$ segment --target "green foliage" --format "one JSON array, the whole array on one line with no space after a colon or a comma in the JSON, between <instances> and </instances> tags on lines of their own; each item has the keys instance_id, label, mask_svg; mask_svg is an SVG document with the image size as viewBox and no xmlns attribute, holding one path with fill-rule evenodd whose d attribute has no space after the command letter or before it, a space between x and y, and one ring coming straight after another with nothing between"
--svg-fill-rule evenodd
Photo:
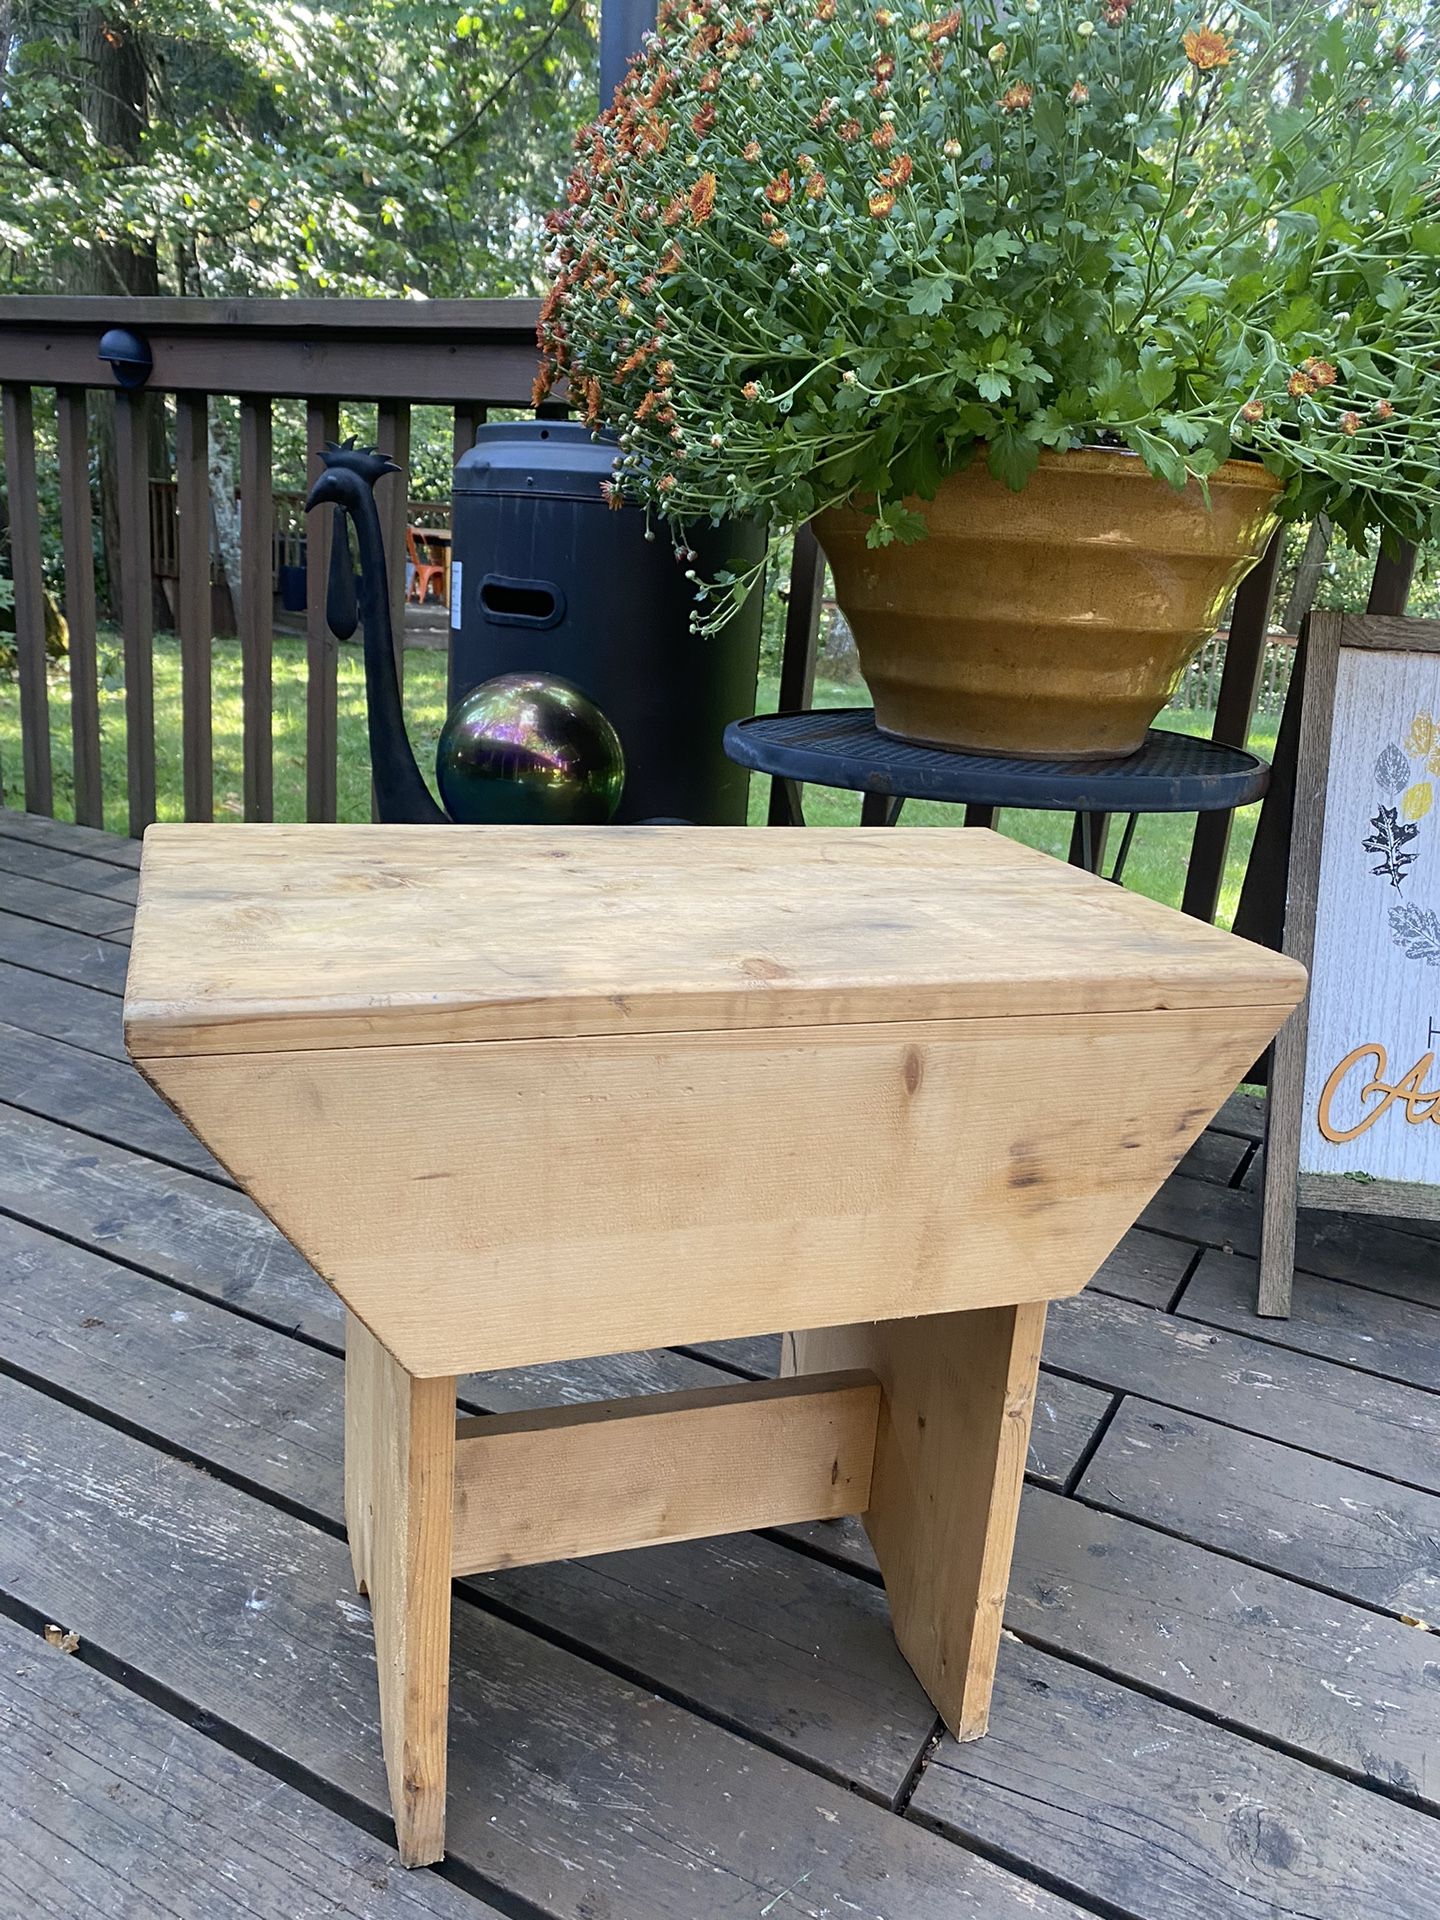
<instances>
[{"instance_id":1,"label":"green foliage","mask_svg":"<svg viewBox=\"0 0 1440 1920\"><path fill-rule=\"evenodd\" d=\"M539 215L559 193L573 129L594 107L594 33L584 0L507 0L469 8L434 0L114 0L96 11L104 31L124 36L143 62L137 153L102 139L97 70L85 43L87 10L57 0L20 0L0 12L0 259L8 255L10 291L94 284L84 265L107 246L155 258L161 289L190 294L496 295L535 287Z\"/></svg>"},{"instance_id":2,"label":"green foliage","mask_svg":"<svg viewBox=\"0 0 1440 1920\"><path fill-rule=\"evenodd\" d=\"M657 35L614 105L587 136L556 230L556 282L546 306L549 364L585 396L591 421L619 430L618 488L679 524L736 512L790 526L841 500L874 507L877 543L916 532L905 497L923 496L981 448L998 478L1021 488L1045 448L1125 444L1176 488L1237 454L1260 459L1285 482L1284 511L1294 518L1324 513L1353 540L1440 533L1440 120L1433 44L1365 6L1197 4L1197 0L938 0L782 0L759 10L727 0L664 1Z\"/></svg>"}]
</instances>

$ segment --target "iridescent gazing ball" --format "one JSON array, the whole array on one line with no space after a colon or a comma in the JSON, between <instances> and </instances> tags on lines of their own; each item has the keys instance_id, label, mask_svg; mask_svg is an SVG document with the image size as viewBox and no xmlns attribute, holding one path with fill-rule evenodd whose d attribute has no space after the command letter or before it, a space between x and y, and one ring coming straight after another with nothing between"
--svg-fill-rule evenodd
<instances>
[{"instance_id":1,"label":"iridescent gazing ball","mask_svg":"<svg viewBox=\"0 0 1440 1920\"><path fill-rule=\"evenodd\" d=\"M454 821L466 824L584 825L609 823L619 805L625 781L624 749L611 722L582 691L562 679L536 673L511 673L482 682L459 700L446 718L437 747L437 780L443 805Z\"/></svg>"}]
</instances>

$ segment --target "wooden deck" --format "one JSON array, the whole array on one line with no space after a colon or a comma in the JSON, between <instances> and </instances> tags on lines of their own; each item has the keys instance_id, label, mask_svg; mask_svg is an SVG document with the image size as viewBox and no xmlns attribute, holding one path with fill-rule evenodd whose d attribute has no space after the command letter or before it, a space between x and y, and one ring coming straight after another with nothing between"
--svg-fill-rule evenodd
<instances>
[{"instance_id":1,"label":"wooden deck","mask_svg":"<svg viewBox=\"0 0 1440 1920\"><path fill-rule=\"evenodd\" d=\"M465 1581L456 1604L449 1857L442 1871L405 1874L390 1851L368 1612L354 1596L341 1521L340 1306L125 1063L118 1014L139 852L134 843L0 811L0 1916L507 1916L520 1920L866 1920L1435 1920L1440 1899L1440 1571L1440 1230L1306 1215L1292 1322L1253 1317L1258 1108L1237 1097L1081 1297L1053 1308L990 1735L963 1748L947 1738L893 1646L872 1565L854 1527L833 1523ZM615 1358L466 1380L465 1402L482 1411L719 1381L771 1368L773 1341ZM44 1644L47 1623L79 1636L75 1658Z\"/></svg>"}]
</instances>

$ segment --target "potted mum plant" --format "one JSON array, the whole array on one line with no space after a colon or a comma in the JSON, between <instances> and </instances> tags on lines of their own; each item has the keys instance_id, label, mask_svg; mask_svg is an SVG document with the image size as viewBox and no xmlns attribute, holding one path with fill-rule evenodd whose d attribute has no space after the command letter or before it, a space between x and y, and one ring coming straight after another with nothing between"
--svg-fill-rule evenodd
<instances>
[{"instance_id":1,"label":"potted mum plant","mask_svg":"<svg viewBox=\"0 0 1440 1920\"><path fill-rule=\"evenodd\" d=\"M540 397L563 375L593 424L619 434L614 492L663 516L684 556L688 527L729 516L760 516L778 530L814 519L884 730L966 749L1083 758L1131 752L1280 518L1325 514L1358 544L1377 527L1389 542L1440 533L1440 122L1432 46L1365 4L1226 5L1223 0L891 0L662 0L658 23L606 113L582 135L566 206L552 217L556 279L542 310ZM718 629L755 575L701 582L703 619Z\"/></svg>"}]
</instances>

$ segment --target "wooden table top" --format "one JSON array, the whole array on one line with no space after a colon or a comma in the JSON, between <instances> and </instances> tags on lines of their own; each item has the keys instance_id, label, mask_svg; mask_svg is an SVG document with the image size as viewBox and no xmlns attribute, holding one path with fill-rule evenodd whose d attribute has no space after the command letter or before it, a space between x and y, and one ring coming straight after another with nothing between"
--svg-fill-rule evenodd
<instances>
[{"instance_id":1,"label":"wooden table top","mask_svg":"<svg viewBox=\"0 0 1440 1920\"><path fill-rule=\"evenodd\" d=\"M137 1057L705 1029L753 1028L1293 1003L1304 979L1296 964L985 830L441 827L154 825L147 834L126 1005L126 1042Z\"/></svg>"}]
</instances>

